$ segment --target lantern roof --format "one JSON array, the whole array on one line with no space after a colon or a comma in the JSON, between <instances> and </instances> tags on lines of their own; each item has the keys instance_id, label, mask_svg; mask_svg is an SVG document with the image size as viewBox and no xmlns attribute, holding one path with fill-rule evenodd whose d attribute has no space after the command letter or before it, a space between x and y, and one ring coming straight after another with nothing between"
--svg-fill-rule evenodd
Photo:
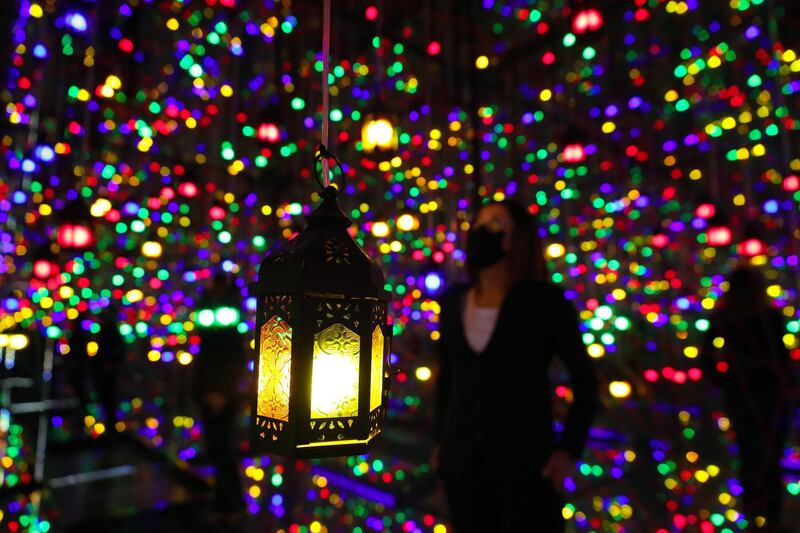
<instances>
[{"instance_id":1,"label":"lantern roof","mask_svg":"<svg viewBox=\"0 0 800 533\"><path fill-rule=\"evenodd\" d=\"M306 218L307 227L279 248L268 253L260 264L257 281L251 285L250 294L319 293L327 296L344 295L351 297L374 298L385 301L389 300L390 294L385 288L385 276L379 264L371 258L347 231L352 222L341 210L337 202L338 190L335 186L327 186L321 194L322 201L313 213Z\"/></svg>"}]
</instances>

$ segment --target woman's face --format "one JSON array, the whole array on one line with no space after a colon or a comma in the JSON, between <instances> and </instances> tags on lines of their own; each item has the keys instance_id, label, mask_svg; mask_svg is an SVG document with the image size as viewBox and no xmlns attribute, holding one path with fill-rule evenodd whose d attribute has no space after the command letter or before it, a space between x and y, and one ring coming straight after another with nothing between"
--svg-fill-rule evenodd
<instances>
[{"instance_id":1,"label":"woman's face","mask_svg":"<svg viewBox=\"0 0 800 533\"><path fill-rule=\"evenodd\" d=\"M484 226L491 231L496 232L503 231L502 249L507 252L511 249L513 225L509 212L503 205L497 204L489 204L480 209L474 223L474 227Z\"/></svg>"}]
</instances>

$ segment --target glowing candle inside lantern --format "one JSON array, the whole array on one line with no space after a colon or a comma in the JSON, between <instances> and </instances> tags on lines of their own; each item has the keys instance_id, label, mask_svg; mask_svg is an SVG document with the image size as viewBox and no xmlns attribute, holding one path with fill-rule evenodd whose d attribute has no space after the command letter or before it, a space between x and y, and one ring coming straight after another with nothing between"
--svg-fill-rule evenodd
<instances>
[{"instance_id":1,"label":"glowing candle inside lantern","mask_svg":"<svg viewBox=\"0 0 800 533\"><path fill-rule=\"evenodd\" d=\"M334 324L315 335L314 341L311 402L311 419L358 416L358 399L360 340L358 335L341 324Z\"/></svg>"}]
</instances>

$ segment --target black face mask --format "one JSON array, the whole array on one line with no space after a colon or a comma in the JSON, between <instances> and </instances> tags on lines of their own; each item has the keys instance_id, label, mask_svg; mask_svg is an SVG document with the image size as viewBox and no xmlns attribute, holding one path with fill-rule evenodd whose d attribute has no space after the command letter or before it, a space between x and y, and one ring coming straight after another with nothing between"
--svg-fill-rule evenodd
<instances>
[{"instance_id":1,"label":"black face mask","mask_svg":"<svg viewBox=\"0 0 800 533\"><path fill-rule=\"evenodd\" d=\"M502 248L502 241L504 236L504 232L492 232L483 225L469 231L467 238L466 252L467 256L466 260L471 269L473 266L475 269L480 270L495 264L503 258L506 252Z\"/></svg>"}]
</instances>

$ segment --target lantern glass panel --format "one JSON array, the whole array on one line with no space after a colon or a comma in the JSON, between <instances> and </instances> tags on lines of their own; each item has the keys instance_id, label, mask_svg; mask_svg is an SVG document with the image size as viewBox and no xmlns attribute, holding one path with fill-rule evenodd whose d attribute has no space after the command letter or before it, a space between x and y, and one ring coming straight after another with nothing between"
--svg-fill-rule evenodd
<instances>
[{"instance_id":1,"label":"lantern glass panel","mask_svg":"<svg viewBox=\"0 0 800 533\"><path fill-rule=\"evenodd\" d=\"M292 327L277 315L271 318L261 327L259 345L258 388L258 415L288 422L289 414L290 382L291 370Z\"/></svg>"},{"instance_id":2,"label":"lantern glass panel","mask_svg":"<svg viewBox=\"0 0 800 533\"><path fill-rule=\"evenodd\" d=\"M381 330L380 326L376 326L372 334L372 351L370 393L370 411L372 411L381 405L382 399L383 375L384 336Z\"/></svg>"},{"instance_id":3,"label":"lantern glass panel","mask_svg":"<svg viewBox=\"0 0 800 533\"><path fill-rule=\"evenodd\" d=\"M359 335L341 324L334 324L314 335L311 405L311 419L350 417L358 416L360 340Z\"/></svg>"}]
</instances>

